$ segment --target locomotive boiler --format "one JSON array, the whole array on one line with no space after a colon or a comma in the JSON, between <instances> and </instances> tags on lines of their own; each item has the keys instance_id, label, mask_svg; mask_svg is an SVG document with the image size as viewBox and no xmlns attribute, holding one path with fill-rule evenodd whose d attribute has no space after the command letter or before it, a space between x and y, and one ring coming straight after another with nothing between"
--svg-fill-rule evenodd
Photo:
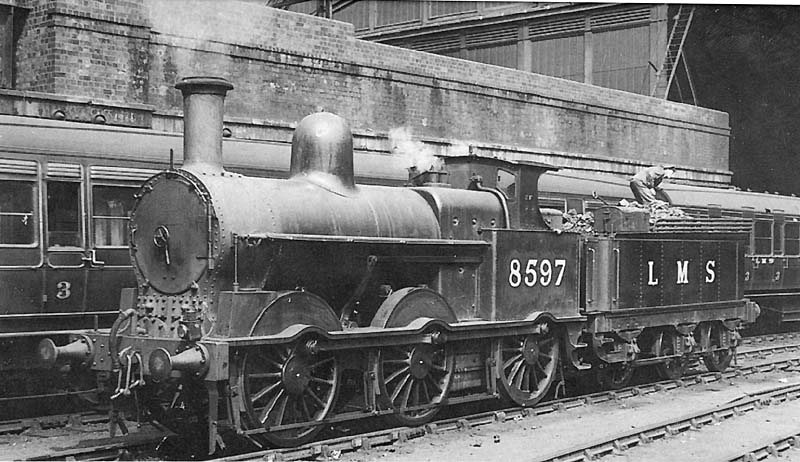
<instances>
[{"instance_id":1,"label":"locomotive boiler","mask_svg":"<svg viewBox=\"0 0 800 462\"><path fill-rule=\"evenodd\" d=\"M679 377L690 357L704 357L710 368L725 369L735 346L738 323L754 319L758 310L741 295L744 233L651 231L621 209L610 209L602 226L591 236L554 231L543 221L538 202L538 178L549 165L469 156L446 158L444 169L414 187L360 186L354 183L352 135L346 121L330 113L316 113L302 120L294 132L289 180L254 178L227 172L220 158L224 97L233 85L217 78L186 78L177 85L185 97L184 165L155 174L140 188L130 220L130 252L139 287L123 290L119 317L109 331L84 331L75 342L60 347L48 339L40 343L39 354L46 363L81 362L110 380L112 404L121 407L132 393L153 404L152 416L160 419L187 401L206 425L210 452L230 433L285 447L310 441L327 424L382 414L406 426L428 422L444 405L504 397L520 405L532 405L544 397L558 373L591 370L613 386L623 382L635 366L653 364L667 377Z\"/></svg>"}]
</instances>

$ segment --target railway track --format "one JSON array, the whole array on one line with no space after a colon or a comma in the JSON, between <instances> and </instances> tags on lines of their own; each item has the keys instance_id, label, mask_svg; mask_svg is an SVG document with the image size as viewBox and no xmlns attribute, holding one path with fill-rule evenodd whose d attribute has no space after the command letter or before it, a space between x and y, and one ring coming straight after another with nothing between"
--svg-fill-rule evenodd
<instances>
[{"instance_id":1,"label":"railway track","mask_svg":"<svg viewBox=\"0 0 800 462\"><path fill-rule=\"evenodd\" d=\"M765 391L739 399L722 406L715 406L678 417L627 431L608 437L604 437L587 444L583 444L539 458L536 462L582 462L588 460L596 460L607 455L617 454L633 447L660 439L670 437L691 430L697 430L706 425L717 424L729 419L749 413L757 411L765 406L779 405L788 401L795 400L800 397L800 384L795 384ZM745 454L741 460L746 460L749 456Z\"/></svg>"},{"instance_id":2,"label":"railway track","mask_svg":"<svg viewBox=\"0 0 800 462\"><path fill-rule=\"evenodd\" d=\"M771 343L792 340L800 340L800 332L786 332L788 333L767 334L744 337L741 340L740 345L755 345L763 343Z\"/></svg>"},{"instance_id":3,"label":"railway track","mask_svg":"<svg viewBox=\"0 0 800 462\"><path fill-rule=\"evenodd\" d=\"M532 416L543 415L609 401L613 401L705 383L709 383L744 376L800 366L798 360L781 360L743 367L723 373L691 374L678 381L665 381L546 402L532 408L512 408L439 421L419 428L397 427L359 435L329 439L293 449L270 450L230 457L223 460L245 460L251 458L260 458L268 460L297 460L321 456L333 457L338 451L345 452L391 444L421 437L427 435L479 426L499 421L523 419ZM151 431L112 438L87 439L74 446L53 449L45 455L35 456L30 460L61 460L68 459L91 460L103 460L116 459L139 449L154 448L172 433L162 428L155 428ZM108 413L82 412L0 422L0 435L25 434L32 437L47 436L49 431L60 428L72 430L78 435L87 433L87 427L107 425L109 421ZM737 359L762 358L771 355L800 350L800 344L769 344L788 339L800 338L799 336L781 337L770 336L747 342L737 354Z\"/></svg>"},{"instance_id":4,"label":"railway track","mask_svg":"<svg viewBox=\"0 0 800 462\"><path fill-rule=\"evenodd\" d=\"M136 460L137 451L148 452L166 438L175 435L171 432L153 427L148 427L137 432L122 436L94 439L81 442L74 446L66 447L54 447L44 455L30 457L26 460L45 461L78 460L114 460L127 459Z\"/></svg>"},{"instance_id":5,"label":"railway track","mask_svg":"<svg viewBox=\"0 0 800 462\"><path fill-rule=\"evenodd\" d=\"M2 428L5 432L0 435L3 439L0 443L0 454L13 460L113 460L128 459L137 460L136 454L148 455L154 453L154 448L166 439L176 434L156 424L140 424L128 423L125 434L118 436L108 436L109 420L108 414L85 413L80 415L69 415L49 416L43 426L41 419L33 423L27 422L5 422ZM3 443L7 444L17 438L20 444L14 443L16 447L4 449Z\"/></svg>"},{"instance_id":6,"label":"railway track","mask_svg":"<svg viewBox=\"0 0 800 462\"><path fill-rule=\"evenodd\" d=\"M780 457L786 452L792 449L800 449L800 431L796 431L759 445L743 453L737 453L724 458L723 460L727 462L754 462L763 460L772 457Z\"/></svg>"},{"instance_id":7,"label":"railway track","mask_svg":"<svg viewBox=\"0 0 800 462\"><path fill-rule=\"evenodd\" d=\"M743 359L757 357L763 358L769 355L792 352L800 350L800 343L795 344L787 344L766 346L754 348L755 347L750 346L737 350L736 359Z\"/></svg>"},{"instance_id":8,"label":"railway track","mask_svg":"<svg viewBox=\"0 0 800 462\"><path fill-rule=\"evenodd\" d=\"M8 421L0 422L0 435L4 435L19 434L25 432L35 432L57 428L62 428L66 427L77 428L86 425L108 423L108 415L104 413L87 412L77 413L52 415L33 418L18 419Z\"/></svg>"},{"instance_id":9,"label":"railway track","mask_svg":"<svg viewBox=\"0 0 800 462\"><path fill-rule=\"evenodd\" d=\"M720 373L702 373L680 379L635 386L613 391L607 391L545 402L530 408L514 407L438 421L421 427L401 427L389 428L369 433L331 439L315 442L296 448L267 450L225 457L215 460L226 461L256 460L285 461L302 460L320 457L328 459L335 459L343 453L397 443L432 435L486 425L497 422L522 420L530 417L544 415L602 403L673 390L700 384L706 384L723 381L745 376L782 370L800 370L800 359L784 359L747 366ZM773 347L760 349L761 353ZM793 393L800 393L800 388Z\"/></svg>"}]
</instances>

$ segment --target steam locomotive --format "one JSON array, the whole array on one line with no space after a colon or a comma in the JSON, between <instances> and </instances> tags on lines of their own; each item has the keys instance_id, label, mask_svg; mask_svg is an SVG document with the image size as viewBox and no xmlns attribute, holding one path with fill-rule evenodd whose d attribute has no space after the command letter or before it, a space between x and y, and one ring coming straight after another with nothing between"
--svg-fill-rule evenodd
<instances>
[{"instance_id":1,"label":"steam locomotive","mask_svg":"<svg viewBox=\"0 0 800 462\"><path fill-rule=\"evenodd\" d=\"M680 378L691 358L702 358L711 370L725 370L731 359L741 323L755 320L759 308L743 296L744 251L748 232L711 221L706 228L673 226L667 231L651 230L645 212L609 207L597 211L596 232L588 236L551 229L540 214L538 181L550 165L467 156L445 158L443 171L430 171L416 187L359 186L354 182L352 134L344 119L329 113L315 113L300 121L293 136L289 180L257 178L227 171L220 160L224 98L233 85L222 79L193 76L176 85L184 94L184 164L178 169L170 167L146 181L137 194L129 225L130 254L138 286L122 290L119 315L110 330L80 331L73 342L60 346L46 338L37 349L42 362L85 364L108 382L111 403L122 407L131 394L151 406L151 417L165 420L190 408L198 410L191 419L203 421L210 452L230 433L278 446L295 446L313 439L324 426L381 414L403 425L420 425L432 419L443 406L504 397L519 405L533 405L544 397L559 373L593 374L612 386L624 383L634 367L653 365L663 377Z\"/></svg>"}]
</instances>

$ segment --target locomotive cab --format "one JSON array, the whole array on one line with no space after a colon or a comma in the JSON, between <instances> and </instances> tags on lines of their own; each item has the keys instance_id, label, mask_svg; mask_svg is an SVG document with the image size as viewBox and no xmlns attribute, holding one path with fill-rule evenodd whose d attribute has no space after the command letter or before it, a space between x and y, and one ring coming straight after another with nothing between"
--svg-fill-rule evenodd
<instances>
[{"instance_id":1,"label":"locomotive cab","mask_svg":"<svg viewBox=\"0 0 800 462\"><path fill-rule=\"evenodd\" d=\"M538 182L541 175L557 168L549 164L533 162L512 162L494 158L471 156L445 157L445 164L450 180L450 184L457 188L473 190L482 190L489 189L502 193L501 199L507 212L506 228L539 229L549 229L539 209L538 196Z\"/></svg>"}]
</instances>

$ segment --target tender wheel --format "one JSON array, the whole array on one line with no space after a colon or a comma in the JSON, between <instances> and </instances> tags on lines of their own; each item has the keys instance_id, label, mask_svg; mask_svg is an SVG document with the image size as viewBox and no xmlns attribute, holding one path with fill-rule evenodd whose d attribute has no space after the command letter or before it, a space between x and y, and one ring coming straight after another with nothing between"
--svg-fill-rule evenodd
<instances>
[{"instance_id":1,"label":"tender wheel","mask_svg":"<svg viewBox=\"0 0 800 462\"><path fill-rule=\"evenodd\" d=\"M667 380L677 380L684 374L688 365L688 359L682 356L670 359L656 365L656 371L661 378ZM669 356L678 354L675 349L676 338L679 334L673 330L665 330L659 333L653 345L653 354L656 356Z\"/></svg>"},{"instance_id":2,"label":"tender wheel","mask_svg":"<svg viewBox=\"0 0 800 462\"><path fill-rule=\"evenodd\" d=\"M421 344L383 349L379 352L379 362L380 391L388 404L397 411L390 417L399 424L409 426L418 426L430 421L440 409L439 405L445 399L454 368L454 358L445 346Z\"/></svg>"},{"instance_id":3,"label":"tender wheel","mask_svg":"<svg viewBox=\"0 0 800 462\"><path fill-rule=\"evenodd\" d=\"M504 394L516 404L524 406L531 406L539 402L547 392L555 376L559 358L560 351L557 338L547 323L539 325L539 333L522 336L509 337L500 339L497 344L496 357L500 387Z\"/></svg>"},{"instance_id":4,"label":"tender wheel","mask_svg":"<svg viewBox=\"0 0 800 462\"><path fill-rule=\"evenodd\" d=\"M598 384L601 388L614 390L627 387L633 377L634 369L629 363L616 363L614 364L606 364L605 367L600 368L596 368L596 375Z\"/></svg>"},{"instance_id":5,"label":"tender wheel","mask_svg":"<svg viewBox=\"0 0 800 462\"><path fill-rule=\"evenodd\" d=\"M243 398L250 427L261 426L268 430L262 437L275 446L288 447L300 445L312 440L324 426L313 424L323 420L332 409L339 384L339 367L336 357L329 353L310 355L297 346L284 345L259 348L247 351L242 360L239 381L243 388ZM269 431L275 426L292 425L296 427L283 430Z\"/></svg>"},{"instance_id":6,"label":"tender wheel","mask_svg":"<svg viewBox=\"0 0 800 462\"><path fill-rule=\"evenodd\" d=\"M701 335L709 337L709 344L712 351L703 357L704 362L708 370L714 372L721 372L728 368L733 358L734 352L733 348L723 348L722 338L727 332L723 324L719 322L705 323L701 327Z\"/></svg>"}]
</instances>

